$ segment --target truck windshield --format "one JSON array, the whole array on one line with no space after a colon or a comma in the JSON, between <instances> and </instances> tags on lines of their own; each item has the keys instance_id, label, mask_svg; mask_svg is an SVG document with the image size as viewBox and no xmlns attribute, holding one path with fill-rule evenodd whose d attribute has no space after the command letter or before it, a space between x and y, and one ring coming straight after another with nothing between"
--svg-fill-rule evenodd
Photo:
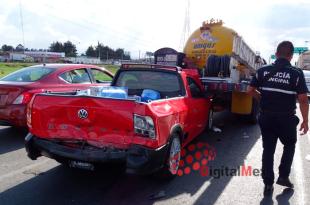
<instances>
[{"instance_id":1,"label":"truck windshield","mask_svg":"<svg viewBox=\"0 0 310 205\"><path fill-rule=\"evenodd\" d=\"M0 79L2 81L23 82L34 82L39 80L45 76L49 74L55 70L54 68L42 67L27 67L22 69L21 69L12 73L11 74Z\"/></svg>"},{"instance_id":2,"label":"truck windshield","mask_svg":"<svg viewBox=\"0 0 310 205\"><path fill-rule=\"evenodd\" d=\"M144 89L151 89L160 92L162 97L175 97L183 95L182 88L180 81L176 73L165 72L153 71L122 71L116 81L115 86L127 87L129 95L140 95Z\"/></svg>"}]
</instances>

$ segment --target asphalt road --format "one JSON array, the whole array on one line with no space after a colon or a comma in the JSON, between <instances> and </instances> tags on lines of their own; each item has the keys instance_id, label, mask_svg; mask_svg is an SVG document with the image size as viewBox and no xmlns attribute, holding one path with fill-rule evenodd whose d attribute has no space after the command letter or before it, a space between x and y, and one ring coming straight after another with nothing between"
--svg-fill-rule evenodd
<instances>
[{"instance_id":1,"label":"asphalt road","mask_svg":"<svg viewBox=\"0 0 310 205\"><path fill-rule=\"evenodd\" d=\"M27 204L35 205L48 204L143 204L190 204L201 205L214 204L218 205L235 204L262 204L305 205L310 204L310 161L305 158L310 152L310 141L308 136L300 136L297 144L291 178L295 185L294 191L276 185L272 199L262 197L263 184L260 176L231 176L231 171L243 165L248 169L250 165L252 170L261 168L261 161L262 145L260 131L257 125L250 125L227 113L216 115L215 124L222 129L222 133L206 132L199 136L193 143L192 148L186 147L187 153L184 158L185 164L181 169L185 172L171 181L163 181L149 177L137 176L125 174L116 167L107 164L105 168L93 172L69 169L52 160L42 157L35 161L29 160L23 147L23 138L27 134L23 131L7 127L0 127L0 205ZM213 161L207 153L201 157L194 155L194 161L191 165L191 160L186 158L189 154L198 152L202 153L206 150L216 150L216 155ZM277 172L283 146L278 142L275 159L275 172ZM207 163L209 173L205 172L204 166L196 170L189 168L185 169L188 165L192 166L195 161L202 166L204 158ZM217 174L222 172L221 177ZM227 169L230 174L226 174Z\"/></svg>"}]
</instances>

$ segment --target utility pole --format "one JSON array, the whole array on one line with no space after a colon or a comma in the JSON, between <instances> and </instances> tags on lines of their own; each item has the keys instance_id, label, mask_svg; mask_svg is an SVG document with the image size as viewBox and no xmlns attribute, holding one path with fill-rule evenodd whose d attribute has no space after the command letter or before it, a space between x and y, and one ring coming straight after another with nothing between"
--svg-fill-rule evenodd
<instances>
[{"instance_id":1,"label":"utility pole","mask_svg":"<svg viewBox=\"0 0 310 205\"><path fill-rule=\"evenodd\" d=\"M308 46L307 46L310 41L308 40L303 41L305 42L305 46L308 50Z\"/></svg>"},{"instance_id":2,"label":"utility pole","mask_svg":"<svg viewBox=\"0 0 310 205\"><path fill-rule=\"evenodd\" d=\"M98 40L98 45L97 46L98 50L98 54L99 62L101 58L100 59L101 55L100 57L100 52L101 48L100 50L100 44Z\"/></svg>"}]
</instances>

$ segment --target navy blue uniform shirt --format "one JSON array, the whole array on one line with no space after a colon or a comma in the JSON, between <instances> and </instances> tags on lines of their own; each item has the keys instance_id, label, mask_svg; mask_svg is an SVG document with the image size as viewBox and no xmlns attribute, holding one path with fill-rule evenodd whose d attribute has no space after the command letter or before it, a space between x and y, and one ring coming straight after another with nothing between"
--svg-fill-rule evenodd
<instances>
[{"instance_id":1,"label":"navy blue uniform shirt","mask_svg":"<svg viewBox=\"0 0 310 205\"><path fill-rule=\"evenodd\" d=\"M265 66L259 69L256 74L253 78L250 85L256 88L261 92L261 96L260 107L262 111L279 112L285 112L283 113L291 112L295 112L296 106L296 95L301 94L307 93L308 91L305 81L305 78L302 70L298 68L292 66L288 60L280 58L276 60L274 64ZM266 74L275 69L275 67L279 70L271 77L263 82L263 78Z\"/></svg>"}]
</instances>

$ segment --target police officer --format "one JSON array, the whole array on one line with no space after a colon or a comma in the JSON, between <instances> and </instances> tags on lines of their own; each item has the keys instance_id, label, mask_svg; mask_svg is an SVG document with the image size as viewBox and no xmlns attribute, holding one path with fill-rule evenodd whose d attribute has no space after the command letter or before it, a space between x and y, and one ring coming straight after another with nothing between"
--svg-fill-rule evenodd
<instances>
[{"instance_id":1,"label":"police officer","mask_svg":"<svg viewBox=\"0 0 310 205\"><path fill-rule=\"evenodd\" d=\"M260 68L253 78L247 92L260 101L260 111L259 124L261 129L263 145L262 166L262 177L265 185L264 192L264 196L272 195L273 191L274 175L273 167L274 155L278 138L284 146L281 161L279 168L279 176L276 182L277 184L291 188L294 188L290 180L289 176L294 155L297 138L297 133L296 129L299 122L299 118L295 115L296 105L296 97L297 97L303 119L300 129L305 135L308 130L308 112L309 108L307 94L307 88L302 70L292 66L290 62L292 58L294 48L292 43L288 41L283 41L278 45L276 53L276 63Z\"/></svg>"}]
</instances>

